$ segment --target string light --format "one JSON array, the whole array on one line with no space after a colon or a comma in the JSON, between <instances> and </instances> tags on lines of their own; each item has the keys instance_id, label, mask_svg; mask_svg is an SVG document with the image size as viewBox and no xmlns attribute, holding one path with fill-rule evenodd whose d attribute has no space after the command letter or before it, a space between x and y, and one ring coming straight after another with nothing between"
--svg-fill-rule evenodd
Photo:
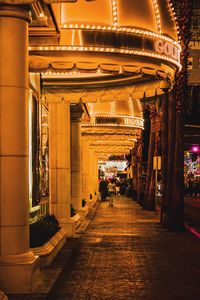
<instances>
[{"instance_id":1,"label":"string light","mask_svg":"<svg viewBox=\"0 0 200 300\"><path fill-rule=\"evenodd\" d=\"M115 115L115 102L111 102L111 114L114 115Z\"/></svg>"},{"instance_id":2,"label":"string light","mask_svg":"<svg viewBox=\"0 0 200 300\"><path fill-rule=\"evenodd\" d=\"M79 29L96 30L96 29L104 31L126 32L131 33L135 33L139 35L149 36L154 37L168 41L172 43L177 46L181 50L179 43L174 40L173 39L166 36L162 35L161 34L145 30L133 28L131 27L116 27L116 25L114 26L106 26L83 24L63 24L62 23L61 28L66 29Z\"/></svg>"},{"instance_id":3,"label":"string light","mask_svg":"<svg viewBox=\"0 0 200 300\"><path fill-rule=\"evenodd\" d=\"M144 128L143 124L140 124L135 122L134 124L120 124L104 123L106 124L102 123L97 123L99 124L93 123L87 123L87 124L85 123L80 126L85 127L122 127L133 128L137 128L144 129Z\"/></svg>"},{"instance_id":4,"label":"string light","mask_svg":"<svg viewBox=\"0 0 200 300\"><path fill-rule=\"evenodd\" d=\"M118 20L117 5L117 1L116 0L112 0L112 11L113 23L114 27L118 26Z\"/></svg>"},{"instance_id":5,"label":"string light","mask_svg":"<svg viewBox=\"0 0 200 300\"><path fill-rule=\"evenodd\" d=\"M160 34L161 32L161 18L159 9L157 0L153 0L153 4L155 13L155 18L156 20L157 30Z\"/></svg>"},{"instance_id":6,"label":"string light","mask_svg":"<svg viewBox=\"0 0 200 300\"><path fill-rule=\"evenodd\" d=\"M169 7L170 5L169 11L171 16L175 21L176 29L178 37L178 40L180 44L179 28L179 25L177 19L173 5L170 1L170 0L169 1Z\"/></svg>"},{"instance_id":7,"label":"string light","mask_svg":"<svg viewBox=\"0 0 200 300\"><path fill-rule=\"evenodd\" d=\"M50 47L44 46L46 47L36 46L31 46L33 47L29 47L29 51L83 51L102 52L109 52L125 54L131 55L146 56L163 60L165 60L172 63L178 67L180 70L182 66L181 65L178 61L168 56L142 50L138 51L139 50L131 50L125 49L111 48L97 47L93 47L75 46L68 46Z\"/></svg>"},{"instance_id":8,"label":"string light","mask_svg":"<svg viewBox=\"0 0 200 300\"><path fill-rule=\"evenodd\" d=\"M121 118L128 118L133 120L137 120L144 121L144 119L140 117L130 116L124 115L120 115ZM107 118L111 117L111 114L95 114L94 112L93 116L98 117L106 117L104 118L109 117Z\"/></svg>"},{"instance_id":9,"label":"string light","mask_svg":"<svg viewBox=\"0 0 200 300\"><path fill-rule=\"evenodd\" d=\"M129 98L129 103L128 101L130 109L132 116L134 113L134 112L132 100L131 95Z\"/></svg>"},{"instance_id":10,"label":"string light","mask_svg":"<svg viewBox=\"0 0 200 300\"><path fill-rule=\"evenodd\" d=\"M144 119L140 117L129 116L123 115L125 116L120 116L120 121L121 120L125 123L123 124L103 123L96 123L95 121L97 117L109 118L113 115L111 114L93 114L93 118L95 115L95 119L93 123L84 123L83 122L82 127L129 127L134 128L132 127L139 128L143 129L144 127ZM119 120L119 117L117 117L118 118Z\"/></svg>"}]
</instances>

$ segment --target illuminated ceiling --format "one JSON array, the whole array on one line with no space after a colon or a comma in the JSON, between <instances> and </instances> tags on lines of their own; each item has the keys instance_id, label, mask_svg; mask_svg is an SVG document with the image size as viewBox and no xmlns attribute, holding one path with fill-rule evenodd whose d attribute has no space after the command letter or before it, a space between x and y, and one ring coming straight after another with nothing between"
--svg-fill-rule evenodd
<instances>
[{"instance_id":1,"label":"illuminated ceiling","mask_svg":"<svg viewBox=\"0 0 200 300\"><path fill-rule=\"evenodd\" d=\"M92 149L100 155L119 154L128 153L133 146L135 141L141 134L143 128L142 109L140 103L141 97L151 97L164 93L160 86L162 80L168 81L172 86L176 70L180 69L180 49L173 9L169 0L101 0L53 1L49 0L42 4L44 13L40 12L39 21L47 24L42 27L31 24L29 32L30 43L29 51L30 55L29 66L30 71L41 73L43 88L43 97L46 102L58 102L63 101L75 103L87 103L91 121L82 122L82 138L88 140ZM34 6L40 4L36 2Z\"/></svg>"}]
</instances>

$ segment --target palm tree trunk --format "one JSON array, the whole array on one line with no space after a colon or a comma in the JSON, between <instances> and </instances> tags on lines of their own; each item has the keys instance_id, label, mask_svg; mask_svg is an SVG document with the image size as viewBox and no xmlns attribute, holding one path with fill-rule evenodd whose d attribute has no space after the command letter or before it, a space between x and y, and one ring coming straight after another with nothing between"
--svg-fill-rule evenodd
<instances>
[{"instance_id":1,"label":"palm tree trunk","mask_svg":"<svg viewBox=\"0 0 200 300\"><path fill-rule=\"evenodd\" d=\"M175 83L176 89L176 130L175 158L174 166L173 195L174 197L172 205L172 209L170 226L172 230L176 231L180 231L184 230L184 168L184 117L186 101L187 101L188 89L187 85L188 83L188 68L189 47L189 43L191 39L191 31L192 9L193 2L190 0L184 0L180 1L176 0L173 0L179 14L179 19L178 17L181 44L182 48L181 57L182 70L177 74Z\"/></svg>"},{"instance_id":2,"label":"palm tree trunk","mask_svg":"<svg viewBox=\"0 0 200 300\"><path fill-rule=\"evenodd\" d=\"M146 205L146 207L148 210L152 210L152 211L156 209L156 182L155 173L156 171L152 168L149 191L148 197L148 201ZM154 156L159 156L159 151L160 127L160 117L158 113L159 112L155 112L154 123L155 121L155 143L154 152Z\"/></svg>"},{"instance_id":3,"label":"palm tree trunk","mask_svg":"<svg viewBox=\"0 0 200 300\"><path fill-rule=\"evenodd\" d=\"M167 163L168 143L168 97L169 95L168 94L164 94L162 97L162 134L161 138L162 146L162 151L161 164L162 168L161 175L161 187L162 193L161 204L161 208L160 223L162 224L164 219L163 216L166 210L166 206L167 200L166 196L167 184Z\"/></svg>"},{"instance_id":4,"label":"palm tree trunk","mask_svg":"<svg viewBox=\"0 0 200 300\"><path fill-rule=\"evenodd\" d=\"M148 204L149 192L151 178L153 167L153 158L155 146L155 113L156 109L154 105L151 110L150 121L151 119L150 132L149 148L148 155L147 174L146 178L145 191L144 205L143 206L144 208L148 208Z\"/></svg>"},{"instance_id":5,"label":"palm tree trunk","mask_svg":"<svg viewBox=\"0 0 200 300\"><path fill-rule=\"evenodd\" d=\"M137 202L142 206L143 206L144 196L143 178L142 175L142 163L140 160L137 165L137 176L138 180L137 193Z\"/></svg>"},{"instance_id":6,"label":"palm tree trunk","mask_svg":"<svg viewBox=\"0 0 200 300\"><path fill-rule=\"evenodd\" d=\"M166 203L165 210L163 214L163 224L167 226L172 222L170 221L172 208L173 200L174 195L173 194L174 175L174 162L175 156L174 158L175 146L176 122L176 101L174 96L174 92L172 90L169 95L168 100L169 98L168 115L168 145L167 166L167 176L166 197Z\"/></svg>"},{"instance_id":7,"label":"palm tree trunk","mask_svg":"<svg viewBox=\"0 0 200 300\"><path fill-rule=\"evenodd\" d=\"M142 138L140 138L137 143L137 201L142 207L143 203L143 199L144 195L143 186L142 169L143 150L142 152L143 145L143 141Z\"/></svg>"},{"instance_id":8,"label":"palm tree trunk","mask_svg":"<svg viewBox=\"0 0 200 300\"><path fill-rule=\"evenodd\" d=\"M177 111L176 128L176 140L175 155L174 176L174 182L173 191L174 199L172 207L172 218L170 226L174 231L180 231L184 230L184 169L183 165L184 161L184 113L183 111L179 111L178 113Z\"/></svg>"},{"instance_id":9,"label":"palm tree trunk","mask_svg":"<svg viewBox=\"0 0 200 300\"><path fill-rule=\"evenodd\" d=\"M133 193L132 197L135 202L137 199L136 190L137 192L137 159L135 154L136 150L134 148L133 152L134 152L132 156L132 166L133 182Z\"/></svg>"}]
</instances>

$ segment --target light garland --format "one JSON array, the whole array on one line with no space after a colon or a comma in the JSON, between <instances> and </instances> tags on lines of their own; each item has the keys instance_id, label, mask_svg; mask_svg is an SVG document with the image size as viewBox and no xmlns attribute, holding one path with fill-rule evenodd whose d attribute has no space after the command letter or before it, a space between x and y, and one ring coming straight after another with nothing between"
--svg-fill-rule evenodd
<instances>
[{"instance_id":1,"label":"light garland","mask_svg":"<svg viewBox=\"0 0 200 300\"><path fill-rule=\"evenodd\" d=\"M46 46L42 47L43 46L31 46L30 48L29 46L29 51L85 51L114 53L118 53L131 55L146 56L163 60L165 60L174 64L180 69L181 69L181 64L176 60L169 57L165 55L157 54L151 52L134 50L123 49L113 48L96 47L70 46L53 46L55 47L49 46L51 47Z\"/></svg>"},{"instance_id":2,"label":"light garland","mask_svg":"<svg viewBox=\"0 0 200 300\"><path fill-rule=\"evenodd\" d=\"M119 125L111 124L102 124L104 123L100 124L93 123L89 124L80 125L83 127L121 127L134 128L138 128L143 129L145 128L141 125L137 125L123 124L117 124Z\"/></svg>"},{"instance_id":3,"label":"light garland","mask_svg":"<svg viewBox=\"0 0 200 300\"><path fill-rule=\"evenodd\" d=\"M129 98L129 103L128 101L130 109L132 116L134 113L134 112L132 100L131 95Z\"/></svg>"},{"instance_id":4,"label":"light garland","mask_svg":"<svg viewBox=\"0 0 200 300\"><path fill-rule=\"evenodd\" d=\"M122 127L133 128L137 128L144 129L144 120L140 118L134 117L135 121L134 124L121 124L105 123L84 123L80 126L85 127Z\"/></svg>"},{"instance_id":5,"label":"light garland","mask_svg":"<svg viewBox=\"0 0 200 300\"><path fill-rule=\"evenodd\" d=\"M161 33L161 20L160 13L157 0L153 0L153 4L154 8L156 21L157 29L158 32Z\"/></svg>"},{"instance_id":6,"label":"light garland","mask_svg":"<svg viewBox=\"0 0 200 300\"><path fill-rule=\"evenodd\" d=\"M115 102L111 102L111 114L114 115L115 115Z\"/></svg>"},{"instance_id":7,"label":"light garland","mask_svg":"<svg viewBox=\"0 0 200 300\"><path fill-rule=\"evenodd\" d=\"M112 11L113 23L114 27L118 26L118 21L117 6L117 1L116 0L112 0Z\"/></svg>"},{"instance_id":8,"label":"light garland","mask_svg":"<svg viewBox=\"0 0 200 300\"><path fill-rule=\"evenodd\" d=\"M140 100L138 98L138 103L137 101L139 108L141 116L142 114L143 109L140 101Z\"/></svg>"},{"instance_id":9,"label":"light garland","mask_svg":"<svg viewBox=\"0 0 200 300\"><path fill-rule=\"evenodd\" d=\"M130 116L124 115L120 115L120 118L127 118L132 119L139 120L143 122L145 120L143 118L139 117ZM98 117L108 117L108 118L113 116L110 114L94 114L96 113L92 114L93 116Z\"/></svg>"},{"instance_id":10,"label":"light garland","mask_svg":"<svg viewBox=\"0 0 200 300\"><path fill-rule=\"evenodd\" d=\"M158 33L153 32L146 30L138 29L130 27L125 27L107 26L94 25L84 24L61 24L61 28L64 29L79 29L96 30L107 31L122 32L126 32L133 33L150 37L154 37L168 41L174 44L175 45L181 50L181 48L180 44L171 38L168 37Z\"/></svg>"},{"instance_id":11,"label":"light garland","mask_svg":"<svg viewBox=\"0 0 200 300\"><path fill-rule=\"evenodd\" d=\"M175 10L171 1L169 0L169 2L171 14L173 16L175 20L177 32L179 44L181 40L180 34L178 33L180 33L179 30L179 26L176 15Z\"/></svg>"}]
</instances>

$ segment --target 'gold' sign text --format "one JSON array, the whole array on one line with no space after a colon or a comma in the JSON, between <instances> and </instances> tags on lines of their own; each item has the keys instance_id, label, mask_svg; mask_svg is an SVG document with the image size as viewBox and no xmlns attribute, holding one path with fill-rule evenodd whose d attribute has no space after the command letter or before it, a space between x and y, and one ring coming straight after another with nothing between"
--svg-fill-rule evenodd
<instances>
[{"instance_id":1,"label":"'gold' sign text","mask_svg":"<svg viewBox=\"0 0 200 300\"><path fill-rule=\"evenodd\" d=\"M155 51L161 54L163 54L167 56L169 56L177 60L179 60L179 51L177 47L173 44L169 42L166 42L162 40L156 40L155 43Z\"/></svg>"}]
</instances>

